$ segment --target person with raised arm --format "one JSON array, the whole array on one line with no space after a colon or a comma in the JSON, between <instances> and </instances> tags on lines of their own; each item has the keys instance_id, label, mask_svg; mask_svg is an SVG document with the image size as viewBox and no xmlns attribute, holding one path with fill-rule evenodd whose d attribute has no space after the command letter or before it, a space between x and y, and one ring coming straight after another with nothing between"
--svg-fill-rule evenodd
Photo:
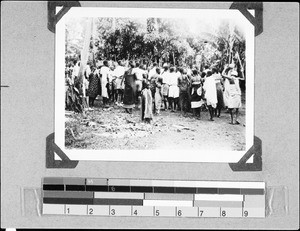
<instances>
[{"instance_id":1,"label":"person with raised arm","mask_svg":"<svg viewBox=\"0 0 300 231\"><path fill-rule=\"evenodd\" d=\"M223 69L222 75L228 82L227 86L225 88L225 94L227 98L227 105L230 113L231 119L230 125L231 124L240 124L239 120L238 122L239 109L242 105L241 100L241 91L239 83L239 80L245 80L244 76L243 78L238 77L238 74L236 70L235 70L231 67L229 67L231 70L226 73L226 69L227 71L229 66L225 66L224 71ZM233 111L235 108L235 117L236 115L235 123L232 121L234 120Z\"/></svg>"}]
</instances>

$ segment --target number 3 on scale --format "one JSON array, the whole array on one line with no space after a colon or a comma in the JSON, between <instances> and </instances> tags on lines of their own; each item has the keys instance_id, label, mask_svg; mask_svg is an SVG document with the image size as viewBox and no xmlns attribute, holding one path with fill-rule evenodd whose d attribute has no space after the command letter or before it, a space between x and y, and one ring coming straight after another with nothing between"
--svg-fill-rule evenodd
<instances>
[{"instance_id":1,"label":"number 3 on scale","mask_svg":"<svg viewBox=\"0 0 300 231\"><path fill-rule=\"evenodd\" d=\"M113 215L114 217L115 213L115 209L111 209L111 215Z\"/></svg>"}]
</instances>

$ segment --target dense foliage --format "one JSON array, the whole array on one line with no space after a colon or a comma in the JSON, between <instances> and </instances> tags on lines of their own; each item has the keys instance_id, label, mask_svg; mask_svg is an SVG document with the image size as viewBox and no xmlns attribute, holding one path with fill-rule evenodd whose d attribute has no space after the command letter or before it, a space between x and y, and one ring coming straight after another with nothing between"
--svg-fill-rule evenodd
<instances>
[{"instance_id":1,"label":"dense foliage","mask_svg":"<svg viewBox=\"0 0 300 231\"><path fill-rule=\"evenodd\" d=\"M216 26L212 27L207 26L202 22L194 22L192 27L190 22L180 19L156 18L141 19L133 18L94 18L92 25L92 34L90 48L90 60L108 59L115 60L123 59L128 60L133 59L142 61L145 63L157 62L161 64L167 62L178 65L186 64L191 65L195 64L202 69L204 65L217 65L221 67L225 64L234 61L239 65L238 58L240 59L243 66L245 66L245 39L240 29L230 21L223 21ZM82 50L86 27L89 26L86 22L86 18L73 20L67 24L66 31L66 55L67 59L75 59L79 57ZM210 29L204 29L200 27L205 27Z\"/></svg>"}]
</instances>

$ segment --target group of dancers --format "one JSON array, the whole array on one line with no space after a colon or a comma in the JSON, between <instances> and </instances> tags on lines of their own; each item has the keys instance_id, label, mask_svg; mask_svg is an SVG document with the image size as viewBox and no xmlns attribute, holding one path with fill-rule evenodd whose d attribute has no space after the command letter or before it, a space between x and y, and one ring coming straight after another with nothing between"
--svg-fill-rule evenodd
<instances>
[{"instance_id":1,"label":"group of dancers","mask_svg":"<svg viewBox=\"0 0 300 231\"><path fill-rule=\"evenodd\" d=\"M221 73L216 65L207 66L200 72L196 66L177 66L166 63L161 67L156 63L147 66L146 64L133 61L124 62L120 60L116 62L104 60L95 65L88 63L85 68L84 73L82 92L84 98L89 106L86 110L93 110L95 100L97 96L101 96L103 105L107 107L110 103L114 103L124 108L127 113L131 113L134 108L141 110L142 121L150 122L154 114L159 115L162 110L170 110L170 112L182 111L183 116L188 116L190 111L196 119L200 119L201 111L205 110L209 112L209 120L214 121L213 117L220 117L221 109L227 109L231 117L230 124L240 124L238 117L239 115L239 109L242 105L241 98L240 80L244 80L244 76L240 77L238 75L236 64L225 65ZM80 65L80 61L66 67L66 80L73 85L78 76Z\"/></svg>"}]
</instances>

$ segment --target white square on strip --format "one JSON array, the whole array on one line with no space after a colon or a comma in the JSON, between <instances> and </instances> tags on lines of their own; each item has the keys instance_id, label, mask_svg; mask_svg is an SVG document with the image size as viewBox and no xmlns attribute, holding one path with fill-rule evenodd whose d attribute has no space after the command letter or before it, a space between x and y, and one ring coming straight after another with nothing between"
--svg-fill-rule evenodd
<instances>
[{"instance_id":1,"label":"white square on strip","mask_svg":"<svg viewBox=\"0 0 300 231\"><path fill-rule=\"evenodd\" d=\"M88 215L96 215L109 216L109 205L88 205Z\"/></svg>"},{"instance_id":2,"label":"white square on strip","mask_svg":"<svg viewBox=\"0 0 300 231\"><path fill-rule=\"evenodd\" d=\"M212 201L243 201L243 195L229 195L211 194L195 194L195 200Z\"/></svg>"},{"instance_id":3,"label":"white square on strip","mask_svg":"<svg viewBox=\"0 0 300 231\"><path fill-rule=\"evenodd\" d=\"M65 214L68 215L87 215L87 205L78 205L68 204L70 205L66 205L65 210Z\"/></svg>"},{"instance_id":4,"label":"white square on strip","mask_svg":"<svg viewBox=\"0 0 300 231\"><path fill-rule=\"evenodd\" d=\"M264 218L265 216L265 208L263 207L257 207L259 208L251 207L244 207L243 210L243 217L248 218L246 217L252 218L256 217L257 218Z\"/></svg>"},{"instance_id":5,"label":"white square on strip","mask_svg":"<svg viewBox=\"0 0 300 231\"><path fill-rule=\"evenodd\" d=\"M160 216L164 217L165 216L172 217L176 216L176 207L174 206L155 206L154 209L154 216Z\"/></svg>"},{"instance_id":6,"label":"white square on strip","mask_svg":"<svg viewBox=\"0 0 300 231\"><path fill-rule=\"evenodd\" d=\"M177 200L144 200L143 203L143 205L148 206L179 206L192 207L193 205L193 201L189 201L187 200L183 201Z\"/></svg>"},{"instance_id":7,"label":"white square on strip","mask_svg":"<svg viewBox=\"0 0 300 231\"><path fill-rule=\"evenodd\" d=\"M220 217L220 207L198 207L198 212L199 210L198 216L201 217Z\"/></svg>"},{"instance_id":8,"label":"white square on strip","mask_svg":"<svg viewBox=\"0 0 300 231\"><path fill-rule=\"evenodd\" d=\"M65 206L64 204L43 204L42 213L45 214L64 214Z\"/></svg>"},{"instance_id":9,"label":"white square on strip","mask_svg":"<svg viewBox=\"0 0 300 231\"><path fill-rule=\"evenodd\" d=\"M222 207L221 210L220 215L221 213L221 217L242 217L242 212L243 214L242 208L238 208L234 207L236 208L226 207Z\"/></svg>"},{"instance_id":10,"label":"white square on strip","mask_svg":"<svg viewBox=\"0 0 300 231\"><path fill-rule=\"evenodd\" d=\"M147 216L151 217L154 216L154 207L152 206L132 206L132 216Z\"/></svg>"},{"instance_id":11,"label":"white square on strip","mask_svg":"<svg viewBox=\"0 0 300 231\"><path fill-rule=\"evenodd\" d=\"M131 216L131 206L110 206L109 215L112 216Z\"/></svg>"},{"instance_id":12,"label":"white square on strip","mask_svg":"<svg viewBox=\"0 0 300 231\"><path fill-rule=\"evenodd\" d=\"M198 208L196 207L177 207L176 214L177 217L198 217Z\"/></svg>"}]
</instances>

